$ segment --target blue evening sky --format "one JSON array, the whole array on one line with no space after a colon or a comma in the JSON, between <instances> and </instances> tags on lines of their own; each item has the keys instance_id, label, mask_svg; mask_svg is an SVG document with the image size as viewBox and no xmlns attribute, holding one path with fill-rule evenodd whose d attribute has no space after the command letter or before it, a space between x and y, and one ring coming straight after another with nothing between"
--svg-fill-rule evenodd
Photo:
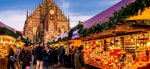
<instances>
[{"instance_id":1,"label":"blue evening sky","mask_svg":"<svg viewBox=\"0 0 150 69\"><path fill-rule=\"evenodd\" d=\"M115 4L120 1L122 0L54 0L58 5L64 12L66 16L70 15L70 25L71 27L75 26L78 22L79 20L84 22L85 21L99 13L107 9ZM0 7L1 5L0 12L0 21L11 27L16 29L20 31L24 30L23 29L24 23L26 18L26 14L27 10L32 11L36 6L42 2L42 0L0 0Z\"/></svg>"}]
</instances>

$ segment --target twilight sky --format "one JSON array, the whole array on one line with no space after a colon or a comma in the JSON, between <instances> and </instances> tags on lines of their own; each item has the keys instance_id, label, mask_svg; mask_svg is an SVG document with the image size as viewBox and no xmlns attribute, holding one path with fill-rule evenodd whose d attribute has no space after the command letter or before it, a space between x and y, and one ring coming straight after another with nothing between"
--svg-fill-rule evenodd
<instances>
[{"instance_id":1,"label":"twilight sky","mask_svg":"<svg viewBox=\"0 0 150 69\"><path fill-rule=\"evenodd\" d=\"M79 20L84 22L85 21L99 13L107 9L115 4L120 1L122 0L55 0L56 4L58 4L58 5L64 12L66 16L70 15L70 25L71 27L75 26L78 22ZM23 30L24 22L25 24L26 14L27 10L31 11L41 2L43 1L41 0L0 0L0 7L1 5L0 12L0 21L13 28L19 31L22 31Z\"/></svg>"}]
</instances>

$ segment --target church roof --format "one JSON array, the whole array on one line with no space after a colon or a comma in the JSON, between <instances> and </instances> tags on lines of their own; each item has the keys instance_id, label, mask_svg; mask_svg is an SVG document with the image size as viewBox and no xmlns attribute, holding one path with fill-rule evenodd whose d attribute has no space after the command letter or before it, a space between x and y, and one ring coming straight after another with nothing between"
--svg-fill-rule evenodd
<instances>
[{"instance_id":1,"label":"church roof","mask_svg":"<svg viewBox=\"0 0 150 69\"><path fill-rule=\"evenodd\" d=\"M0 27L4 27L14 32L16 32L16 30L15 29L8 26L1 22L0 23Z\"/></svg>"},{"instance_id":2,"label":"church roof","mask_svg":"<svg viewBox=\"0 0 150 69\"><path fill-rule=\"evenodd\" d=\"M84 27L84 28L88 28L92 26L93 25L97 24L101 22L101 23L104 22L108 21L109 17L111 17L115 11L118 11L121 7L126 5L130 3L132 1L130 0L121 0L121 1L111 7L104 11L89 19L83 23Z\"/></svg>"}]
</instances>

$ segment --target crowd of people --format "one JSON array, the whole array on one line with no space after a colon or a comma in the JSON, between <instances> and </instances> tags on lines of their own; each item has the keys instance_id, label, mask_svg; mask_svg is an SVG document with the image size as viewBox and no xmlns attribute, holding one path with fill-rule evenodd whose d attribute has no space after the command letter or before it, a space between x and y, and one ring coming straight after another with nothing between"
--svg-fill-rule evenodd
<instances>
[{"instance_id":1,"label":"crowd of people","mask_svg":"<svg viewBox=\"0 0 150 69\"><path fill-rule=\"evenodd\" d=\"M30 46L29 44L25 44L23 48L18 47L15 51L12 50L15 50L10 47L9 50L8 56L7 56L9 60L8 61L7 69L13 68L11 69L17 69L14 67L17 67L19 69L31 69L32 64L33 65L36 67L32 68L33 69L41 69L46 68L48 69L50 65L51 66L55 68L60 67L58 66L68 67L66 68L81 69L83 67L84 67L83 55L81 51L83 48L82 44L79 48L79 46L73 46L70 44L63 45L57 46L55 46L44 44L41 42L35 45ZM14 56L15 56L15 59L11 58Z\"/></svg>"}]
</instances>

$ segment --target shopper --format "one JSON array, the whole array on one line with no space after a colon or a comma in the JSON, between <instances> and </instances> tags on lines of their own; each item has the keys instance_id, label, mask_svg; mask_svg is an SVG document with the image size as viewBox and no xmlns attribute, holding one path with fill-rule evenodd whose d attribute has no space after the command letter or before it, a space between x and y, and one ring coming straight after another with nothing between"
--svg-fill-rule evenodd
<instances>
[{"instance_id":1,"label":"shopper","mask_svg":"<svg viewBox=\"0 0 150 69\"><path fill-rule=\"evenodd\" d=\"M36 65L36 56L35 52L37 45L35 43L32 48L32 52L33 60L33 65Z\"/></svg>"},{"instance_id":2,"label":"shopper","mask_svg":"<svg viewBox=\"0 0 150 69\"><path fill-rule=\"evenodd\" d=\"M43 52L43 54L44 66L46 66L47 69L48 69L49 63L49 59L50 51L48 46L45 46Z\"/></svg>"},{"instance_id":3,"label":"shopper","mask_svg":"<svg viewBox=\"0 0 150 69\"><path fill-rule=\"evenodd\" d=\"M21 50L21 47L17 47L15 55L16 59L16 64L19 69L20 67L19 55Z\"/></svg>"},{"instance_id":4,"label":"shopper","mask_svg":"<svg viewBox=\"0 0 150 69\"><path fill-rule=\"evenodd\" d=\"M35 51L36 57L36 69L43 69L43 43L41 42L40 41L39 46L38 45Z\"/></svg>"},{"instance_id":5,"label":"shopper","mask_svg":"<svg viewBox=\"0 0 150 69\"><path fill-rule=\"evenodd\" d=\"M50 53L49 58L49 65L52 65L54 60L53 59L53 52L54 50L52 45L49 45L49 49Z\"/></svg>"},{"instance_id":6,"label":"shopper","mask_svg":"<svg viewBox=\"0 0 150 69\"><path fill-rule=\"evenodd\" d=\"M69 44L65 51L66 64L66 67L71 67L71 52L70 54L71 51L70 46Z\"/></svg>"},{"instance_id":7,"label":"shopper","mask_svg":"<svg viewBox=\"0 0 150 69\"><path fill-rule=\"evenodd\" d=\"M76 52L76 49L75 48L77 47L73 46L71 48L71 53L70 51L71 55L71 67L74 68L75 68L74 65L74 56Z\"/></svg>"},{"instance_id":8,"label":"shopper","mask_svg":"<svg viewBox=\"0 0 150 69\"><path fill-rule=\"evenodd\" d=\"M12 47L9 45L8 48L8 56L7 54L8 60L7 69L15 69L14 63L16 60L14 55L14 51Z\"/></svg>"},{"instance_id":9,"label":"shopper","mask_svg":"<svg viewBox=\"0 0 150 69\"><path fill-rule=\"evenodd\" d=\"M58 56L59 52L58 54L58 49L59 48L55 47L52 55L53 55L53 61L54 59L53 64L54 65L52 66L57 67L58 63Z\"/></svg>"},{"instance_id":10,"label":"shopper","mask_svg":"<svg viewBox=\"0 0 150 69\"><path fill-rule=\"evenodd\" d=\"M63 66L64 64L65 52L65 50L63 46L60 46L59 53L59 57L60 65Z\"/></svg>"},{"instance_id":11,"label":"shopper","mask_svg":"<svg viewBox=\"0 0 150 69\"><path fill-rule=\"evenodd\" d=\"M82 52L81 52L83 48L82 44L78 49L76 53L75 54L74 59L75 69L82 69L84 66L84 60Z\"/></svg>"},{"instance_id":12,"label":"shopper","mask_svg":"<svg viewBox=\"0 0 150 69\"><path fill-rule=\"evenodd\" d=\"M26 43L21 52L20 53L19 57L20 63L21 65L22 63L22 69L26 69L26 67L30 67L30 65L32 62L32 55L29 47L27 43Z\"/></svg>"}]
</instances>

